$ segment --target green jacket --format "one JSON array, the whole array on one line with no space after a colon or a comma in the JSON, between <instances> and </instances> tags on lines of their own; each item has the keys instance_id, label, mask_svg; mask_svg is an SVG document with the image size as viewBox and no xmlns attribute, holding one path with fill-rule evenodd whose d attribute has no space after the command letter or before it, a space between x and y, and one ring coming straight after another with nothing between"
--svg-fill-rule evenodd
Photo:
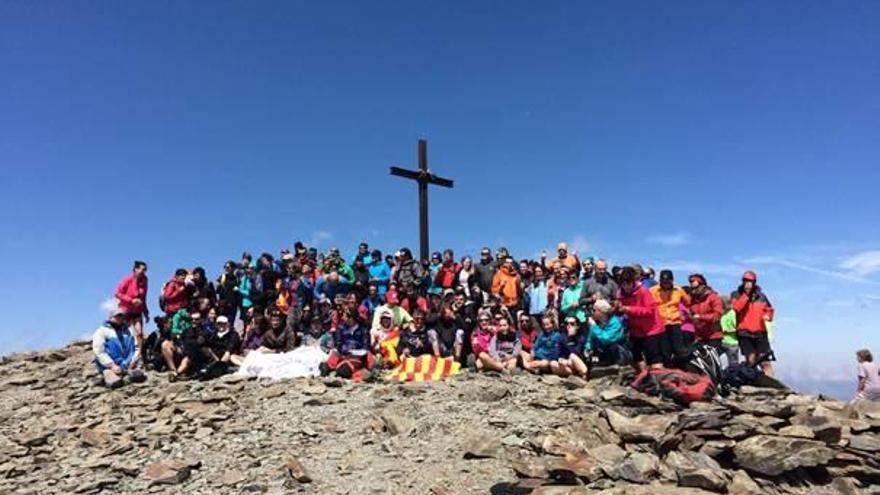
<instances>
[{"instance_id":1,"label":"green jacket","mask_svg":"<svg viewBox=\"0 0 880 495\"><path fill-rule=\"evenodd\" d=\"M736 335L736 328L737 324L736 317L736 313L732 308L729 311L722 315L720 322L721 327L723 332L722 343L723 346L731 347L739 345Z\"/></svg>"},{"instance_id":2,"label":"green jacket","mask_svg":"<svg viewBox=\"0 0 880 495\"><path fill-rule=\"evenodd\" d=\"M568 287L563 291L560 308L562 312L566 317L573 316L577 318L580 323L586 322L587 316L583 306L579 304L580 297L583 289L583 281L579 281L576 285Z\"/></svg>"}]
</instances>

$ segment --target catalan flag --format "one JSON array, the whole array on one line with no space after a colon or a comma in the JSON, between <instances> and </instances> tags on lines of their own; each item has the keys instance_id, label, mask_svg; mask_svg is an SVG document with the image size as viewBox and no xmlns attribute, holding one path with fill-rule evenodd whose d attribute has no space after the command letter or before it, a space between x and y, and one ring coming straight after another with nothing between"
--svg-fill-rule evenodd
<instances>
[{"instance_id":1,"label":"catalan flag","mask_svg":"<svg viewBox=\"0 0 880 495\"><path fill-rule=\"evenodd\" d=\"M400 339L400 332L398 328L393 328L379 344L380 352L384 363L396 366L400 363L399 357L397 351Z\"/></svg>"},{"instance_id":2,"label":"catalan flag","mask_svg":"<svg viewBox=\"0 0 880 495\"><path fill-rule=\"evenodd\" d=\"M442 380L453 375L457 374L460 369L460 363L456 361L451 357L441 358L430 355L425 355L417 357L409 357L404 359L398 366L387 375L388 380L394 382L413 382L436 381Z\"/></svg>"}]
</instances>

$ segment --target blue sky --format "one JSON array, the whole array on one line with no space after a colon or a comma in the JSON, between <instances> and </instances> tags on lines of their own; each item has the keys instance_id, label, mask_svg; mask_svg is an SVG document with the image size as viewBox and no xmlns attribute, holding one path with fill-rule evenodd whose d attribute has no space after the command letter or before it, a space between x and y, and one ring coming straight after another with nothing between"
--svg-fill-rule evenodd
<instances>
[{"instance_id":1,"label":"blue sky","mask_svg":"<svg viewBox=\"0 0 880 495\"><path fill-rule=\"evenodd\" d=\"M136 258L149 261L154 313L158 289L176 267L203 264L211 274L244 249L274 252L298 239L350 252L362 238L384 250L418 244L415 185L386 175L388 165L414 166L416 138L429 138L429 166L456 181L455 190L432 190L432 245L473 253L483 244L508 246L519 256L531 256L563 239L619 263L643 260L658 268L673 267L682 280L690 270L704 271L719 291L730 291L743 268L754 268L777 309L780 364L788 374L850 377L854 349L875 344L880 306L880 207L874 199L880 178L880 35L878 2L75 2L12 2L0 3L0 223L0 257L8 263L0 290L2 352L57 345L90 332L101 320L100 306Z\"/></svg>"}]
</instances>

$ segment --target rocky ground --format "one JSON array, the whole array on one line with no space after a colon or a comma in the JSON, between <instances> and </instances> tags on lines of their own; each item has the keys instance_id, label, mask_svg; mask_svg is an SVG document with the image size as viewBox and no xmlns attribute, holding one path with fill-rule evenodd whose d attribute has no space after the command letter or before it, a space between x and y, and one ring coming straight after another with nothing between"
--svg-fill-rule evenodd
<instances>
[{"instance_id":1,"label":"rocky ground","mask_svg":"<svg viewBox=\"0 0 880 495\"><path fill-rule=\"evenodd\" d=\"M849 406L840 402L765 389L746 388L734 397L684 408L622 388L616 371L588 382L527 375L488 376L463 373L450 382L418 385L355 384L332 378L270 382L228 376L212 382L168 382L163 374L150 374L148 382L109 392L97 384L88 344L79 343L57 351L11 355L0 360L0 493L180 493L463 494L467 493L612 494L880 494L880 406Z\"/></svg>"}]
</instances>

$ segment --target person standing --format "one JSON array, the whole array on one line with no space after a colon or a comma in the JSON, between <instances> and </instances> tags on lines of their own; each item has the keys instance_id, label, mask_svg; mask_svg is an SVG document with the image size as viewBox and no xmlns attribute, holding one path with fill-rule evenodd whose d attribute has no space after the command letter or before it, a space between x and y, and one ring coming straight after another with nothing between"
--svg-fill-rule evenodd
<instances>
[{"instance_id":1,"label":"person standing","mask_svg":"<svg viewBox=\"0 0 880 495\"><path fill-rule=\"evenodd\" d=\"M667 354L671 353L670 362L678 364L687 357L689 348L692 343L693 333L682 331L683 318L680 305L688 306L691 302L690 296L680 287L674 284L674 278L671 270L660 270L660 283L650 288L650 292L657 306L665 327L665 332L667 336Z\"/></svg>"},{"instance_id":2,"label":"person standing","mask_svg":"<svg viewBox=\"0 0 880 495\"><path fill-rule=\"evenodd\" d=\"M514 267L514 262L513 258L508 256L501 267L495 274L492 284L492 293L501 297L503 305L513 314L518 308L520 300L520 279L519 275Z\"/></svg>"},{"instance_id":3,"label":"person standing","mask_svg":"<svg viewBox=\"0 0 880 495\"><path fill-rule=\"evenodd\" d=\"M485 247L481 251L479 263L474 268L475 273L478 285L483 292L490 292L491 290L496 272L496 266L493 261L491 248Z\"/></svg>"},{"instance_id":4,"label":"person standing","mask_svg":"<svg viewBox=\"0 0 880 495\"><path fill-rule=\"evenodd\" d=\"M689 279L691 303L688 307L689 317L695 328L695 336L697 341L703 344L709 345L721 352L723 334L720 322L723 312L723 304L720 297L712 288L708 286L705 277L701 274L691 274Z\"/></svg>"},{"instance_id":5,"label":"person standing","mask_svg":"<svg viewBox=\"0 0 880 495\"><path fill-rule=\"evenodd\" d=\"M643 286L635 269L630 266L622 268L620 275L620 288L613 307L615 313L622 316L626 316L635 367L644 372L648 367L661 368L665 357L665 327L656 302L649 290Z\"/></svg>"},{"instance_id":6,"label":"person standing","mask_svg":"<svg viewBox=\"0 0 880 495\"><path fill-rule=\"evenodd\" d=\"M736 313L737 321L737 338L741 352L750 366L759 365L767 376L774 376L771 360L773 355L768 336L768 323L772 322L774 315L774 310L769 300L757 283L757 274L752 271L746 271L743 275L741 285L731 295L731 306Z\"/></svg>"},{"instance_id":7,"label":"person standing","mask_svg":"<svg viewBox=\"0 0 880 495\"><path fill-rule=\"evenodd\" d=\"M148 290L147 265L144 261L134 261L132 273L124 278L117 286L115 293L118 308L125 312L135 331L136 344L139 348L143 348L143 331L144 319L149 319L149 313L146 302Z\"/></svg>"}]
</instances>

